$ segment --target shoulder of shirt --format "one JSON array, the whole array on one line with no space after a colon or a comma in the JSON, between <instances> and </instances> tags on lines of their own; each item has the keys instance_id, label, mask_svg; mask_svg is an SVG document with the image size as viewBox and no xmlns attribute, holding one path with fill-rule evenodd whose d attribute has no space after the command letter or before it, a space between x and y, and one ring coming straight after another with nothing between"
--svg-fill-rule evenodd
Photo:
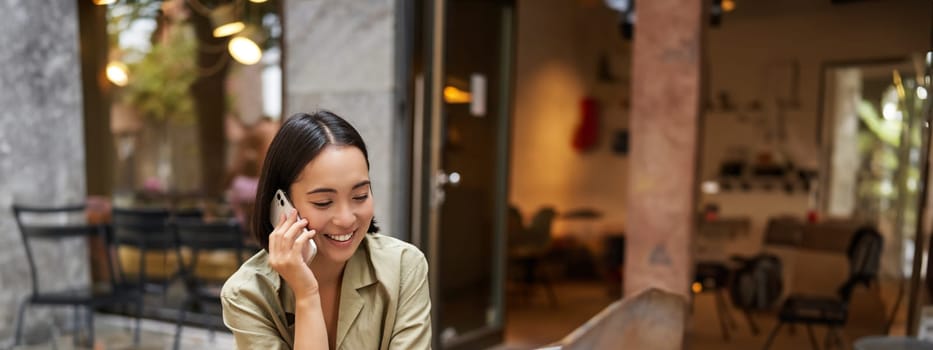
<instances>
[{"instance_id":1,"label":"shoulder of shirt","mask_svg":"<svg viewBox=\"0 0 933 350\"><path fill-rule=\"evenodd\" d=\"M424 256L420 249L410 243L404 241L393 237L379 234L367 234L367 244L371 255L373 255L374 262L379 262L378 258L393 257L397 259L401 256L404 262L409 262L413 258L417 260L423 259Z\"/></svg>"},{"instance_id":2,"label":"shoulder of shirt","mask_svg":"<svg viewBox=\"0 0 933 350\"><path fill-rule=\"evenodd\" d=\"M279 285L280 278L270 267L267 260L268 256L266 250L262 250L243 263L237 271L226 280L222 288L221 293L221 298L228 298L237 296L243 293L257 293L262 288L269 288L277 292Z\"/></svg>"},{"instance_id":3,"label":"shoulder of shirt","mask_svg":"<svg viewBox=\"0 0 933 350\"><path fill-rule=\"evenodd\" d=\"M367 244L372 266L374 269L378 279L383 283L389 285L398 285L405 276L409 275L414 271L419 270L423 271L427 269L427 263L423 253L415 246L409 243L396 238L379 234L367 234Z\"/></svg>"}]
</instances>

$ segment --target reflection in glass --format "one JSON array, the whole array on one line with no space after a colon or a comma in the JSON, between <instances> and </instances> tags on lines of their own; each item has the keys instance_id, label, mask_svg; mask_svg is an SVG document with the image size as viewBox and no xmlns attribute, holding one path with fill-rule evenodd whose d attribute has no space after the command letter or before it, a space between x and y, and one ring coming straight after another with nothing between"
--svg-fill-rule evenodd
<instances>
[{"instance_id":1,"label":"reflection in glass","mask_svg":"<svg viewBox=\"0 0 933 350\"><path fill-rule=\"evenodd\" d=\"M138 199L139 194L166 194L195 193L218 195L218 186L233 169L238 150L259 123L278 122L281 112L282 88L280 49L282 35L280 1L253 2L239 1L234 3L199 0L139 0L117 2L107 6L106 14L109 49L106 77L111 85L111 129L118 152L114 187L117 201ZM235 27L216 38L216 30L230 24Z\"/></svg>"}]
</instances>

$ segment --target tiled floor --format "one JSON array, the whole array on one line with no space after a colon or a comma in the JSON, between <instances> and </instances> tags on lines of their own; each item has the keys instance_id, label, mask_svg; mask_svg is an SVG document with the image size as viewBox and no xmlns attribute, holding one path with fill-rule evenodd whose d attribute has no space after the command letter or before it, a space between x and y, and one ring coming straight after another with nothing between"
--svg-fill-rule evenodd
<instances>
[{"instance_id":1,"label":"tiled floor","mask_svg":"<svg viewBox=\"0 0 933 350\"><path fill-rule=\"evenodd\" d=\"M505 343L494 349L503 350L532 349L556 342L614 301L608 296L604 284L592 282L565 282L554 285L558 304L552 306L541 289L529 299L519 301L513 297L507 310L507 324L505 334ZM741 313L734 309L729 310L736 322L735 327L730 329L730 340L724 342L716 313L713 295L700 295L696 300L688 327L687 346L693 350L720 349L760 349L774 324L774 315L760 315L755 317L761 330L759 335L752 335ZM94 349L141 349L152 350L171 349L175 330L173 323L150 320L143 320L141 342L138 348L133 347L131 330L132 320L125 317L110 315L98 315L95 319L97 343ZM187 326L183 332L181 349L232 349L234 345L232 335L225 332L215 332L213 339L207 330ZM810 346L805 327L796 327L796 331L792 336L785 327L774 342L772 349L806 349ZM58 338L54 345L50 343L18 347L15 349L74 349L70 334ZM854 340L870 332L847 326L844 336L849 349ZM813 328L821 346L825 329Z\"/></svg>"},{"instance_id":2,"label":"tiled floor","mask_svg":"<svg viewBox=\"0 0 933 350\"><path fill-rule=\"evenodd\" d=\"M95 317L95 329L96 329L94 350L113 350L124 349L155 350L172 349L176 326L171 323L152 320L145 320L141 321L140 343L138 347L134 347L132 328L134 322L132 318L98 313ZM232 335L226 332L209 332L205 329L193 327L183 327L180 349L201 349L205 350L222 349L234 349L234 343ZM87 349L87 347L73 346L73 339L71 333L57 337L54 343L49 342L15 347L16 350L61 349ZM49 334L57 334L57 330L49 329Z\"/></svg>"}]
</instances>

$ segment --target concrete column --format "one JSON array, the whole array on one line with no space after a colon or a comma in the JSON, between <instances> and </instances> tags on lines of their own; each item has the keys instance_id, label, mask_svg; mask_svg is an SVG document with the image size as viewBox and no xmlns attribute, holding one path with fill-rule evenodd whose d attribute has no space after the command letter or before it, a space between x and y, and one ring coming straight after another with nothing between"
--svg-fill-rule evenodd
<instances>
[{"instance_id":1,"label":"concrete column","mask_svg":"<svg viewBox=\"0 0 933 350\"><path fill-rule=\"evenodd\" d=\"M11 343L17 307L30 290L30 277L22 242L10 209L12 203L55 205L83 201L86 193L81 66L78 53L78 15L76 1L43 1L9 0L0 2L0 74L0 84L5 87L0 95L0 191L0 349ZM35 252L37 268L44 273L39 280L40 288L54 288L86 286L90 282L88 252L84 241L76 240L57 244L41 245ZM55 312L44 307L28 310L26 335L36 328L35 336L49 336L37 330L49 328L49 322L60 320L59 326L68 320L62 308Z\"/></svg>"},{"instance_id":2,"label":"concrete column","mask_svg":"<svg viewBox=\"0 0 933 350\"><path fill-rule=\"evenodd\" d=\"M652 287L688 297L693 262L691 246L695 212L695 182L701 69L702 31L704 16L703 6L707 2L690 0L641 0L636 2L637 20L635 30L633 54L632 111L630 118L631 150L629 168L629 186L626 217L627 251L625 266L625 296L631 296Z\"/></svg>"},{"instance_id":3,"label":"concrete column","mask_svg":"<svg viewBox=\"0 0 933 350\"><path fill-rule=\"evenodd\" d=\"M385 234L407 239L409 232L401 232L398 218L407 217L409 209L398 203L405 203L404 183L410 180L398 175L401 156L408 151L399 135L402 127L395 98L396 0L326 0L316 1L286 0L284 8L285 22L285 78L286 103L284 107L285 117L295 113L327 109L350 121L360 132L367 144L371 168L370 172L376 206L375 216Z\"/></svg>"}]
</instances>

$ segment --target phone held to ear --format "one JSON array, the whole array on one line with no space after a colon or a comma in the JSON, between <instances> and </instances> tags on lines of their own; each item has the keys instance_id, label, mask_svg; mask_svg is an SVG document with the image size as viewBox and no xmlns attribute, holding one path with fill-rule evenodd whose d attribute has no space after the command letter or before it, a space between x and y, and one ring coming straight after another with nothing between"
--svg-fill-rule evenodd
<instances>
[{"instance_id":1,"label":"phone held to ear","mask_svg":"<svg viewBox=\"0 0 933 350\"><path fill-rule=\"evenodd\" d=\"M270 220L273 227L279 226L282 217L295 208L290 202L286 194L280 189L276 191L276 192L273 198L270 211ZM310 262L316 254L318 249L315 242L312 238L302 254L306 263ZM307 227L303 228L303 232L308 232ZM302 219L298 215L297 220Z\"/></svg>"}]
</instances>

